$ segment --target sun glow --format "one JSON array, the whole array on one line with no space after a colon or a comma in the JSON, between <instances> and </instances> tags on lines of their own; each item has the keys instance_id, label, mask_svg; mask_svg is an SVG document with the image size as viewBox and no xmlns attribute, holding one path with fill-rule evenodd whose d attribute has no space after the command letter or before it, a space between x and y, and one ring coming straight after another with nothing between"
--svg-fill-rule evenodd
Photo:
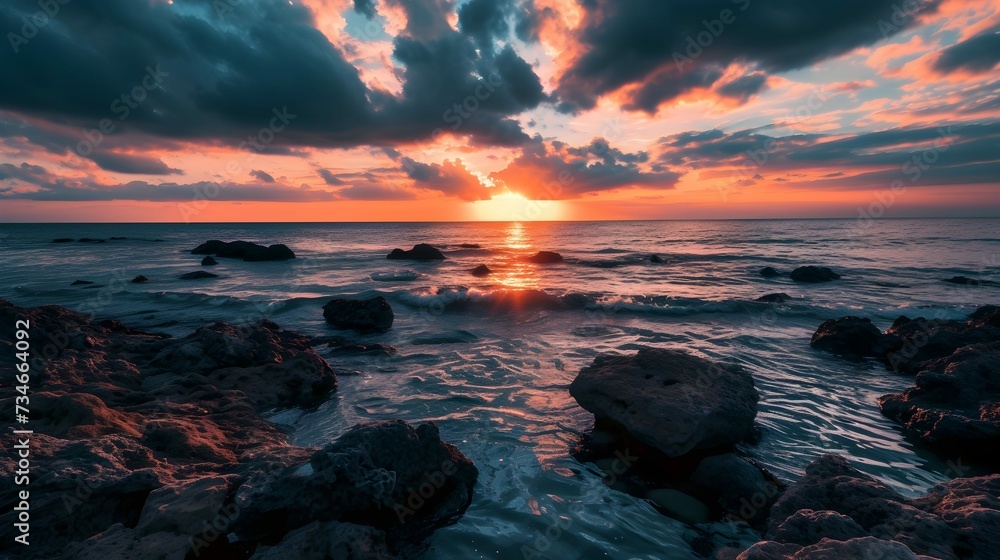
<instances>
[{"instance_id":1,"label":"sun glow","mask_svg":"<svg viewBox=\"0 0 1000 560\"><path fill-rule=\"evenodd\" d=\"M472 202L470 219L481 221L518 222L527 221L556 221L568 219L565 205L562 201L542 200L532 200L516 193L503 193L495 196L488 200Z\"/></svg>"}]
</instances>

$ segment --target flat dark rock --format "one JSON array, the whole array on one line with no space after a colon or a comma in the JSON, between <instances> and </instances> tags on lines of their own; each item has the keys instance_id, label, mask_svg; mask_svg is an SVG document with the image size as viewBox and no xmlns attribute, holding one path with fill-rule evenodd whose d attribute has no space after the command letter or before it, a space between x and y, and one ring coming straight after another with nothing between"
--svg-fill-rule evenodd
<instances>
[{"instance_id":1,"label":"flat dark rock","mask_svg":"<svg viewBox=\"0 0 1000 560\"><path fill-rule=\"evenodd\" d=\"M773 293L759 297L755 301L763 303L784 303L795 298L785 293Z\"/></svg>"},{"instance_id":2,"label":"flat dark rock","mask_svg":"<svg viewBox=\"0 0 1000 560\"><path fill-rule=\"evenodd\" d=\"M217 278L218 275L203 271L196 271L181 275L178 279L185 280L193 280L202 279Z\"/></svg>"},{"instance_id":3,"label":"flat dark rock","mask_svg":"<svg viewBox=\"0 0 1000 560\"><path fill-rule=\"evenodd\" d=\"M249 262L272 261L279 261L295 259L296 257L293 251L285 245L277 244L265 246L250 242L242 241L225 242L218 240L210 240L200 245L191 251L192 254L214 255L221 258L237 258Z\"/></svg>"},{"instance_id":4,"label":"flat dark rock","mask_svg":"<svg viewBox=\"0 0 1000 560\"><path fill-rule=\"evenodd\" d=\"M944 282L972 287L988 286L989 287L996 287L1000 286L1000 282L979 279L964 277L966 276L957 276L944 280Z\"/></svg>"},{"instance_id":5,"label":"flat dark rock","mask_svg":"<svg viewBox=\"0 0 1000 560\"><path fill-rule=\"evenodd\" d=\"M94 282L85 280L77 280L73 282L72 281L71 286L83 285L87 285L94 284Z\"/></svg>"},{"instance_id":6,"label":"flat dark rock","mask_svg":"<svg viewBox=\"0 0 1000 560\"><path fill-rule=\"evenodd\" d=\"M323 306L323 315L327 322L339 327L363 331L385 331L391 328L394 318L394 313L388 301L382 295L368 300L334 299Z\"/></svg>"},{"instance_id":7,"label":"flat dark rock","mask_svg":"<svg viewBox=\"0 0 1000 560\"><path fill-rule=\"evenodd\" d=\"M549 251L540 251L527 259L531 262L541 264L546 264L562 262L563 258L561 254Z\"/></svg>"},{"instance_id":8,"label":"flat dark rock","mask_svg":"<svg viewBox=\"0 0 1000 560\"><path fill-rule=\"evenodd\" d=\"M791 274L791 279L797 282L810 283L819 283L833 281L841 278L841 276L827 267L808 266L804 266L795 269Z\"/></svg>"},{"instance_id":9,"label":"flat dark rock","mask_svg":"<svg viewBox=\"0 0 1000 560\"><path fill-rule=\"evenodd\" d=\"M81 238L77 241L83 243L104 243L107 241L103 239L85 238Z\"/></svg>"},{"instance_id":10,"label":"flat dark rock","mask_svg":"<svg viewBox=\"0 0 1000 560\"><path fill-rule=\"evenodd\" d=\"M71 238L57 238L52 241L52 243L65 243L72 242L75 240Z\"/></svg>"},{"instance_id":11,"label":"flat dark rock","mask_svg":"<svg viewBox=\"0 0 1000 560\"><path fill-rule=\"evenodd\" d=\"M403 250L398 248L394 249L387 255L386 259L399 260L422 260L426 261L433 260L445 260L446 257L436 248L428 244L422 243L415 245L411 250Z\"/></svg>"}]
</instances>

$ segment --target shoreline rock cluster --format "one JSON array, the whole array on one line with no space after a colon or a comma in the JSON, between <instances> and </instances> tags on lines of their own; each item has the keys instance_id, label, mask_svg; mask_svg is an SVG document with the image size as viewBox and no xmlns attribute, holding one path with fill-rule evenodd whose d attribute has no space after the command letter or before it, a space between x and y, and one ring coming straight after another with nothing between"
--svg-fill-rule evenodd
<instances>
[{"instance_id":1,"label":"shoreline rock cluster","mask_svg":"<svg viewBox=\"0 0 1000 560\"><path fill-rule=\"evenodd\" d=\"M594 463L607 473L612 487L649 500L664 513L686 523L697 524L727 517L760 526L766 518L768 509L781 493L782 485L770 473L736 453L736 444L755 438L754 422L759 396L749 373L737 366L717 363L677 350L642 348L634 355L600 355L570 384L570 393L582 407L595 415L595 431L581 443L577 459Z\"/></svg>"},{"instance_id":2,"label":"shoreline rock cluster","mask_svg":"<svg viewBox=\"0 0 1000 560\"><path fill-rule=\"evenodd\" d=\"M900 423L906 433L928 446L983 460L995 466L1000 465L996 450L1000 445L1000 306L983 306L963 321L900 317L883 333L867 318L845 317L824 322L812 337L811 346L854 359L875 358L897 373L914 375L915 387L898 394L885 395L879 398L878 405L884 415Z\"/></svg>"},{"instance_id":3,"label":"shoreline rock cluster","mask_svg":"<svg viewBox=\"0 0 1000 560\"><path fill-rule=\"evenodd\" d=\"M58 306L22 308L0 299L0 359L13 364L14 319L30 321L33 346L44 359L35 359L32 371L32 526L44 529L44 538L33 536L28 558L104 559L109 558L347 558L396 559L414 554L433 530L458 518L470 502L478 471L454 446L441 440L437 428L430 423L414 427L400 420L356 426L322 449L289 445L286 430L263 419L262 414L280 407L319 405L336 390L337 378L329 364L312 349L312 340L267 321L241 328L218 322L180 338L142 332L110 320L100 322ZM13 502L1 504L0 524L9 532L14 522ZM13 476L1 480L3 500L14 500ZM14 390L0 388L0 401L13 408ZM12 457L6 454L0 461L7 473L15 470ZM10 432L0 435L7 448L14 444ZM14 542L5 537L3 549Z\"/></svg>"}]
</instances>

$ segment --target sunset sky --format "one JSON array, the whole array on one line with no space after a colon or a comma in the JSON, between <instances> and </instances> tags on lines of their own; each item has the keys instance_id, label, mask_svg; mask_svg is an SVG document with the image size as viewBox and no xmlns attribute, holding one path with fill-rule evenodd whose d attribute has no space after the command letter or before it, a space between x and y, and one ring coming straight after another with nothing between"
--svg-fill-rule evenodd
<instances>
[{"instance_id":1,"label":"sunset sky","mask_svg":"<svg viewBox=\"0 0 1000 560\"><path fill-rule=\"evenodd\" d=\"M200 0L5 0L0 7L0 72L0 221L392 221L955 216L1000 216L1000 3L996 0L630 0Z\"/></svg>"}]
</instances>

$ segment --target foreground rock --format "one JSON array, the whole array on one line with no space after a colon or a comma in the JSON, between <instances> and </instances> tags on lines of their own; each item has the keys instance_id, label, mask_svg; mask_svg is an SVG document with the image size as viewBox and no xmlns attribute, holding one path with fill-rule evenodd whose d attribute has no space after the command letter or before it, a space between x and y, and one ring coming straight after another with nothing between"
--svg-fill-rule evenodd
<instances>
[{"instance_id":1,"label":"foreground rock","mask_svg":"<svg viewBox=\"0 0 1000 560\"><path fill-rule=\"evenodd\" d=\"M410 250L394 249L387 255L387 259L398 260L445 260L446 257L436 248L428 244L417 244Z\"/></svg>"},{"instance_id":2,"label":"foreground rock","mask_svg":"<svg viewBox=\"0 0 1000 560\"><path fill-rule=\"evenodd\" d=\"M1000 443L1000 306L984 306L962 321L899 318L884 334L867 319L847 317L823 323L813 337L812 346L852 357L875 357L895 372L915 374L915 387L902 393L881 396L877 401L884 415L902 424L907 433L933 447L960 454L964 457L981 459L991 464L1000 464L993 451Z\"/></svg>"},{"instance_id":3,"label":"foreground rock","mask_svg":"<svg viewBox=\"0 0 1000 560\"><path fill-rule=\"evenodd\" d=\"M599 355L590 366L583 369L570 386L570 393L583 408L593 413L599 421L606 421L621 428L636 439L657 449L669 457L677 457L695 450L704 450L735 445L751 435L759 397L750 374L737 367L708 361L677 350L642 348L635 356Z\"/></svg>"},{"instance_id":4,"label":"foreground rock","mask_svg":"<svg viewBox=\"0 0 1000 560\"><path fill-rule=\"evenodd\" d=\"M790 276L793 281L805 283L822 283L840 279L841 276L827 267L805 266L794 269Z\"/></svg>"},{"instance_id":5,"label":"foreground rock","mask_svg":"<svg viewBox=\"0 0 1000 560\"><path fill-rule=\"evenodd\" d=\"M827 455L809 464L805 475L773 505L763 540L745 551L723 550L716 556L721 559L756 560L828 560L846 558L916 559L917 555L945 560L986 560L996 558L997 547L995 538L1000 525L1000 475L972 478L961 478L935 486L925 497L907 499L880 482L854 469L842 457Z\"/></svg>"},{"instance_id":6,"label":"foreground rock","mask_svg":"<svg viewBox=\"0 0 1000 560\"><path fill-rule=\"evenodd\" d=\"M782 486L770 473L736 454L734 446L752 436L758 395L749 374L737 367L713 363L679 351L645 348L633 356L606 355L597 357L572 383L569 390L583 408L595 413L595 428L574 453L579 461L593 463L606 472L611 487L649 500L663 513L690 525L727 517L762 527L769 507L781 493Z\"/></svg>"},{"instance_id":7,"label":"foreground rock","mask_svg":"<svg viewBox=\"0 0 1000 560\"><path fill-rule=\"evenodd\" d=\"M562 262L563 258L561 254L549 251L540 251L527 259L528 261L539 264L549 264Z\"/></svg>"},{"instance_id":8,"label":"foreground rock","mask_svg":"<svg viewBox=\"0 0 1000 560\"><path fill-rule=\"evenodd\" d=\"M32 531L31 546L17 549L20 558L190 558L309 557L311 543L326 547L336 558L350 558L340 551L377 552L387 559L420 547L421 536L462 513L469 500L476 469L453 447L441 441L433 424L414 428L402 422L356 427L324 450L289 446L286 433L260 416L276 407L317 405L336 389L336 378L328 364L310 348L313 341L267 321L242 327L217 323L179 339L133 330L115 321L92 322L88 317L58 307L20 308L0 299L0 361L15 363L14 319L30 321L32 340L48 341L47 357L32 364L32 528L44 528L44 536ZM15 487L11 476L0 479L0 524L13 528ZM422 504L411 502L406 486L381 494L379 481L405 480L426 496L425 471L435 491ZM260 517L273 504L286 504L279 523ZM13 406L15 391L8 385L0 389L0 404ZM0 466L6 473L15 470L14 455L3 454ZM320 494L295 494L304 480ZM0 557L15 545L9 537L0 544ZM6 431L0 441L8 449L16 442ZM310 500L319 500L328 507L312 509ZM413 512L394 508L396 498ZM368 519L358 512L382 512ZM449 459L456 468L443 471Z\"/></svg>"},{"instance_id":9,"label":"foreground rock","mask_svg":"<svg viewBox=\"0 0 1000 560\"><path fill-rule=\"evenodd\" d=\"M250 242L242 241L225 242L218 240L210 240L192 250L192 254L214 255L221 258L237 258L249 262L292 260L296 258L294 252L285 245L277 244L265 246Z\"/></svg>"},{"instance_id":10,"label":"foreground rock","mask_svg":"<svg viewBox=\"0 0 1000 560\"><path fill-rule=\"evenodd\" d=\"M385 331L390 329L394 320L394 314L390 304L384 297L379 296L365 300L335 299L323 306L323 315L327 322L339 327L353 329L361 331Z\"/></svg>"}]
</instances>

